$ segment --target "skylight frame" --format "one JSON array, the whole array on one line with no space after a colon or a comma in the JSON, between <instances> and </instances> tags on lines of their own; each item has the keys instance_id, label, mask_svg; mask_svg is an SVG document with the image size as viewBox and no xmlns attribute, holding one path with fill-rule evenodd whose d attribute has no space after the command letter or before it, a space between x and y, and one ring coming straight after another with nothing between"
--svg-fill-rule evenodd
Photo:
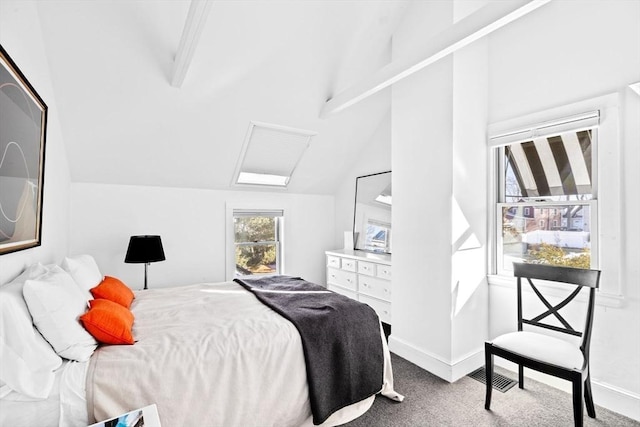
<instances>
[{"instance_id":1,"label":"skylight frame","mask_svg":"<svg viewBox=\"0 0 640 427\"><path fill-rule=\"evenodd\" d=\"M279 125L255 121L251 121L249 125L231 182L232 187L266 188L286 190L299 163L311 142L311 138L317 134L317 132ZM242 170L250 147L256 128L274 132L279 132L301 138L304 145L293 166L287 175L251 172Z\"/></svg>"}]
</instances>

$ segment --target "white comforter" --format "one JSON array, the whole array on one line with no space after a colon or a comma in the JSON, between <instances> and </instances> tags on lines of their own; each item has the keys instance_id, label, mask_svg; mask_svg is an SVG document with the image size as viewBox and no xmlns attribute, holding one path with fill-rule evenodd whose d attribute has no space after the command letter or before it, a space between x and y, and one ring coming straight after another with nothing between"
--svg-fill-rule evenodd
<instances>
[{"instance_id":1,"label":"white comforter","mask_svg":"<svg viewBox=\"0 0 640 427\"><path fill-rule=\"evenodd\" d=\"M87 397L91 415L100 421L134 409L156 403L163 426L279 426L313 426L309 404L305 365L300 335L292 324L261 303L250 293L233 282L226 282L138 292L132 306L135 319L133 334L137 342L132 346L105 346L98 349L92 358L87 380ZM373 404L373 396L332 415L322 426L342 424L364 413ZM401 401L403 397L394 392L389 353L385 342L385 381L382 394Z\"/></svg>"}]
</instances>

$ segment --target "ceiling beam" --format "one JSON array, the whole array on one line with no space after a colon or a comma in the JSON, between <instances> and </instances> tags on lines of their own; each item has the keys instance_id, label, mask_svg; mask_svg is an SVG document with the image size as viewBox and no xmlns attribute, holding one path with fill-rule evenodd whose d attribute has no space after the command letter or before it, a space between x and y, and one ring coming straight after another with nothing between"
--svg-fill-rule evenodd
<instances>
[{"instance_id":1,"label":"ceiling beam","mask_svg":"<svg viewBox=\"0 0 640 427\"><path fill-rule=\"evenodd\" d=\"M171 80L171 85L175 87L181 87L183 83L192 61L194 53L199 42L201 34L206 22L213 0L192 0L187 17L178 49L174 62Z\"/></svg>"},{"instance_id":2,"label":"ceiling beam","mask_svg":"<svg viewBox=\"0 0 640 427\"><path fill-rule=\"evenodd\" d=\"M402 79L416 72L527 14L552 0L518 0L492 2L454 24L428 41L418 56L392 62L375 73L341 92L326 102L319 116L324 117L339 112L376 93Z\"/></svg>"}]
</instances>

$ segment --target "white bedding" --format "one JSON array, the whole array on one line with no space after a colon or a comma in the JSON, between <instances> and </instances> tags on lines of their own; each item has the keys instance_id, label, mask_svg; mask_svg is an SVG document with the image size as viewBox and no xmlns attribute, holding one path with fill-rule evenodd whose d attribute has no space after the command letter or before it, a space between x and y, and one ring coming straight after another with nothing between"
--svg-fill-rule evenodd
<instances>
[{"instance_id":1,"label":"white bedding","mask_svg":"<svg viewBox=\"0 0 640 427\"><path fill-rule=\"evenodd\" d=\"M91 359L87 382L87 397L91 416L100 421L134 409L156 403L163 426L198 425L231 427L236 426L313 426L309 403L305 365L300 335L292 324L261 303L250 293L233 282L205 284L138 292L131 308L135 318L133 333L137 343L132 346L106 346L99 348ZM364 413L373 403L373 396L332 415L322 426L342 424ZM389 353L385 343L385 381L382 392L386 396L399 400L403 397L394 392Z\"/></svg>"},{"instance_id":2,"label":"white bedding","mask_svg":"<svg viewBox=\"0 0 640 427\"><path fill-rule=\"evenodd\" d=\"M54 386L48 398L43 400L34 400L26 398L15 392L11 392L0 400L0 426L15 427L59 427L86 426L88 422L87 406L85 396L85 378L89 362L66 361L56 370Z\"/></svg>"}]
</instances>

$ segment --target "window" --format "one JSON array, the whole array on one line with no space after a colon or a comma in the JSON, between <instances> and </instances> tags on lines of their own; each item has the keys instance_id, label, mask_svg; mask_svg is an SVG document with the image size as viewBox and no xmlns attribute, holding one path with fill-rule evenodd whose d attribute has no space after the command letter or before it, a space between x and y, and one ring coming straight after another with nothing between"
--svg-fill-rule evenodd
<instances>
[{"instance_id":1,"label":"window","mask_svg":"<svg viewBox=\"0 0 640 427\"><path fill-rule=\"evenodd\" d=\"M497 158L496 255L496 273L509 275L513 262L543 263L581 268L597 268L597 247L593 246L597 233L596 155L598 112L583 115L577 119L572 118L544 124L530 130L524 139L521 131L492 138Z\"/></svg>"},{"instance_id":2,"label":"window","mask_svg":"<svg viewBox=\"0 0 640 427\"><path fill-rule=\"evenodd\" d=\"M282 252L281 241L283 217L283 211L259 211L233 210L233 219L235 254L235 276L247 275L276 274L281 274L281 262Z\"/></svg>"},{"instance_id":3,"label":"window","mask_svg":"<svg viewBox=\"0 0 640 427\"><path fill-rule=\"evenodd\" d=\"M291 128L267 123L251 122L238 161L234 175L233 185L239 185L262 186L286 188L296 167L310 143L311 139L316 133L310 131Z\"/></svg>"},{"instance_id":4,"label":"window","mask_svg":"<svg viewBox=\"0 0 640 427\"><path fill-rule=\"evenodd\" d=\"M390 252L391 240L391 224L372 219L368 219L366 225L366 232L364 249L376 252Z\"/></svg>"}]
</instances>

